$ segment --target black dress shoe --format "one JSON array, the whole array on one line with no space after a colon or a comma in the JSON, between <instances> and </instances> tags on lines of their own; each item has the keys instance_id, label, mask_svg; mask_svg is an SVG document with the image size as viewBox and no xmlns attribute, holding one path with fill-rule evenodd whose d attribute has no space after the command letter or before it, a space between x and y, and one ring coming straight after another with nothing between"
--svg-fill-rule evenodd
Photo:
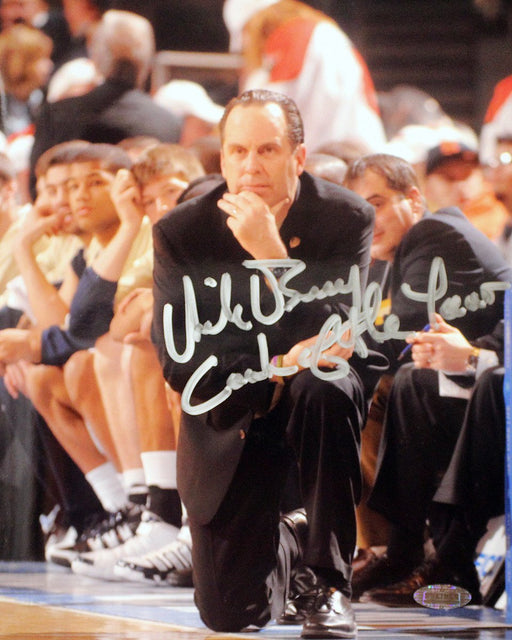
<instances>
[{"instance_id":1,"label":"black dress shoe","mask_svg":"<svg viewBox=\"0 0 512 640\"><path fill-rule=\"evenodd\" d=\"M292 566L292 572L290 582L290 590L287 603L284 612L277 620L277 624L288 625L300 624L304 621L311 598L308 594L317 581L313 572L302 563L307 542L308 527L305 509L298 509L282 516L281 521L288 529L295 540L297 551L291 558Z\"/></svg>"},{"instance_id":2,"label":"black dress shoe","mask_svg":"<svg viewBox=\"0 0 512 640\"><path fill-rule=\"evenodd\" d=\"M354 613L349 598L340 591L326 585L317 585L312 604L303 625L301 638L355 638L357 634L357 628Z\"/></svg>"},{"instance_id":3,"label":"black dress shoe","mask_svg":"<svg viewBox=\"0 0 512 640\"><path fill-rule=\"evenodd\" d=\"M307 544L308 528L308 524L305 509L301 508L285 514L281 516L281 521L289 530L295 539L297 546L297 556L293 559L295 567L301 564L305 549Z\"/></svg>"},{"instance_id":4,"label":"black dress shoe","mask_svg":"<svg viewBox=\"0 0 512 640\"><path fill-rule=\"evenodd\" d=\"M362 594L360 598L361 602L380 604L389 607L401 607L418 606L414 599L414 594L420 587L436 584L444 584L465 588L471 595L471 604L481 604L482 600L479 588L479 578L475 567L472 563L466 567L456 569L445 567L436 559L431 559L422 564L403 580L385 587L371 589Z\"/></svg>"},{"instance_id":5,"label":"black dress shoe","mask_svg":"<svg viewBox=\"0 0 512 640\"><path fill-rule=\"evenodd\" d=\"M296 569L293 575L289 597L283 613L277 620L277 624L284 625L298 625L303 623L311 610L316 597L317 591L316 585L317 581L315 574L309 567L302 565Z\"/></svg>"},{"instance_id":6,"label":"black dress shoe","mask_svg":"<svg viewBox=\"0 0 512 640\"><path fill-rule=\"evenodd\" d=\"M301 624L305 621L308 614L311 610L315 599L315 595L300 594L295 597L288 600L284 611L277 621L277 624L282 625L297 625Z\"/></svg>"},{"instance_id":7,"label":"black dress shoe","mask_svg":"<svg viewBox=\"0 0 512 640\"><path fill-rule=\"evenodd\" d=\"M386 553L378 556L372 553L367 562L362 564L358 570L354 570L352 577L352 601L358 601L362 593L377 587L384 587L397 582L407 577L414 568L415 564L411 563L401 564L390 560Z\"/></svg>"}]
</instances>

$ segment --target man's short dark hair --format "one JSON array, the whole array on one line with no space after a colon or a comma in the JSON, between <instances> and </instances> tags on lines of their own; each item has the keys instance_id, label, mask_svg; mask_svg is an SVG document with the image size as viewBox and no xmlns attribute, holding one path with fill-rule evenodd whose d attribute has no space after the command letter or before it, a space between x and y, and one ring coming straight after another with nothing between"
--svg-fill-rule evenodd
<instances>
[{"instance_id":1,"label":"man's short dark hair","mask_svg":"<svg viewBox=\"0 0 512 640\"><path fill-rule=\"evenodd\" d=\"M69 162L77 163L84 162L99 162L104 170L115 173L122 168L131 169L133 162L129 155L122 149L119 146L106 143L89 143L83 149L78 149Z\"/></svg>"},{"instance_id":2,"label":"man's short dark hair","mask_svg":"<svg viewBox=\"0 0 512 640\"><path fill-rule=\"evenodd\" d=\"M207 193L217 187L225 181L221 173L210 173L191 181L187 187L178 198L177 203L180 204L193 198Z\"/></svg>"},{"instance_id":3,"label":"man's short dark hair","mask_svg":"<svg viewBox=\"0 0 512 640\"><path fill-rule=\"evenodd\" d=\"M263 105L273 103L281 107L287 123L288 137L292 147L295 148L304 142L304 128L302 118L297 106L293 100L284 94L267 90L259 89L245 91L240 95L231 99L226 108L219 124L220 136L223 141L226 121L231 111L238 106L249 106L255 104Z\"/></svg>"},{"instance_id":4,"label":"man's short dark hair","mask_svg":"<svg viewBox=\"0 0 512 640\"><path fill-rule=\"evenodd\" d=\"M355 180L362 177L367 170L371 170L375 173L384 177L389 188L396 192L407 193L413 187L419 188L418 178L411 164L399 157L388 154L370 154L354 161L349 165L345 179L345 185L350 188L350 184Z\"/></svg>"},{"instance_id":5,"label":"man's short dark hair","mask_svg":"<svg viewBox=\"0 0 512 640\"><path fill-rule=\"evenodd\" d=\"M78 151L87 147L90 143L83 140L71 140L55 145L44 152L38 159L35 166L35 174L37 178L45 175L50 167L58 165L65 165L70 164Z\"/></svg>"},{"instance_id":6,"label":"man's short dark hair","mask_svg":"<svg viewBox=\"0 0 512 640\"><path fill-rule=\"evenodd\" d=\"M132 173L140 185L145 187L152 179L170 176L176 176L188 183L199 176L203 176L205 172L197 156L189 149L177 144L163 143L159 143L148 148L140 154L133 164Z\"/></svg>"}]
</instances>

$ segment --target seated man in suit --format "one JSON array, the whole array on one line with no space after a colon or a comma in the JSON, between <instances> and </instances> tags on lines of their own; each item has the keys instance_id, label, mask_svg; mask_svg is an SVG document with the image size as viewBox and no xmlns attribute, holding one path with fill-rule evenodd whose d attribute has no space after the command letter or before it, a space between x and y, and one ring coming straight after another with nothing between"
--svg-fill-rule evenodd
<instances>
[{"instance_id":1,"label":"seated man in suit","mask_svg":"<svg viewBox=\"0 0 512 640\"><path fill-rule=\"evenodd\" d=\"M478 541L485 533L488 519L504 512L503 493L505 453L505 413L503 389L504 322L500 321L493 332L470 343L461 332L436 315L437 329L411 336L413 364L402 367L395 378L389 401L385 430L387 444L370 501L371 506L385 514L393 524L388 551L373 568L374 587L362 594L361 600L392 606L407 606L413 603L413 595L418 588L432 584L451 584L465 588L471 594L473 605L481 602L478 577L474 563L474 555ZM427 516L436 554L423 561L423 544Z\"/></svg>"},{"instance_id":2,"label":"seated man in suit","mask_svg":"<svg viewBox=\"0 0 512 640\"><path fill-rule=\"evenodd\" d=\"M290 590L292 574L302 567L302 599L297 603L296 620L303 622L302 637L355 637L356 625L350 602L351 561L355 543L354 505L360 490L359 433L365 418L367 403L356 365L367 366L356 354L343 324L353 295L358 297L366 282L373 223L372 207L343 188L303 172L306 154L302 121L295 103L283 95L263 90L246 92L229 103L220 124L222 144L222 171L226 182L202 196L183 203L155 225L154 313L153 333L166 381L183 396L178 449L178 488L188 513L192 538L194 593L202 619L213 630L238 631L250 625L260 627L283 613ZM308 523L306 534L301 512L279 518L281 501L289 464L297 460L302 498ZM348 283L352 272L353 283L325 297L319 290L328 282Z\"/></svg>"},{"instance_id":3,"label":"seated man in suit","mask_svg":"<svg viewBox=\"0 0 512 640\"><path fill-rule=\"evenodd\" d=\"M388 282L383 293L389 304L389 309L384 311L383 327L398 323L402 338L383 339L383 332L367 336L367 344L387 357L390 363L389 370L376 389L368 420L362 435L362 464L366 487L370 489L374 483L375 467L382 430L386 400L393 374L408 360L410 354L400 355L409 332L420 330L429 323L433 312L437 311L471 340L490 333L503 316L503 292L509 285L511 274L510 268L496 250L495 245L471 224L458 208L450 207L431 213L426 210L425 201L412 166L403 159L387 154L373 154L355 161L348 168L345 184L372 204L376 211L375 231L371 249L372 258L389 263ZM372 584L373 576L356 568L353 577L353 590L356 597ZM362 539L373 512L359 509L358 534ZM372 542L369 534L365 536L367 546L382 545L385 541ZM373 564L376 558L373 553L368 553L368 561ZM416 560L405 553L407 562L414 564ZM488 289L493 292L489 298L485 295ZM394 549L406 548L401 544ZM400 557L400 564L406 560Z\"/></svg>"}]
</instances>

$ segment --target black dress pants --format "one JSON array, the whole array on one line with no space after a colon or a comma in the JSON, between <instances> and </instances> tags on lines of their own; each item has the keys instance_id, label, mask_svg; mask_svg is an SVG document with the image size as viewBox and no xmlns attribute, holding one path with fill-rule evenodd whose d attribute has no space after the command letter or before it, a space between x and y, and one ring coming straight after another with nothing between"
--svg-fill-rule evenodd
<instances>
[{"instance_id":1,"label":"black dress pants","mask_svg":"<svg viewBox=\"0 0 512 640\"><path fill-rule=\"evenodd\" d=\"M369 506L382 514L394 525L412 532L419 533L423 531L432 499L448 466L463 422L467 399L439 396L438 372L427 369L417 369L412 365L404 365L397 371L389 398L374 487L368 501Z\"/></svg>"},{"instance_id":2,"label":"black dress pants","mask_svg":"<svg viewBox=\"0 0 512 640\"><path fill-rule=\"evenodd\" d=\"M485 371L478 379L468 404L463 426L458 439L452 459L434 498L435 502L457 506L465 514L466 524L477 538L484 534L488 519L504 513L505 462L506 452L505 406L503 389L504 369L500 367Z\"/></svg>"},{"instance_id":3,"label":"black dress pants","mask_svg":"<svg viewBox=\"0 0 512 640\"><path fill-rule=\"evenodd\" d=\"M194 582L196 603L205 624L216 631L238 631L250 625L262 626L282 613L287 597L293 564L298 554L297 541L280 519L280 505L290 463L297 461L301 493L308 520L308 539L303 561L307 565L339 575L339 587L350 593L351 562L355 544L355 504L359 498L361 483L359 460L360 429L366 417L366 403L360 378L353 372L337 381L321 381L306 369L288 381L278 404L267 416L254 420L248 432L245 447L234 477L219 509L210 523L201 526L190 519L193 547Z\"/></svg>"}]
</instances>

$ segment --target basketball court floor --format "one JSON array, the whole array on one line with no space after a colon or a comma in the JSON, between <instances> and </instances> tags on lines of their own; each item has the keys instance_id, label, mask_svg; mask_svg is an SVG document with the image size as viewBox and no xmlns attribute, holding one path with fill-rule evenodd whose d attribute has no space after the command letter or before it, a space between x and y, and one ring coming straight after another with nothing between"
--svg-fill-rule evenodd
<instances>
[{"instance_id":1,"label":"basketball court floor","mask_svg":"<svg viewBox=\"0 0 512 640\"><path fill-rule=\"evenodd\" d=\"M301 627L270 625L261 631L236 634L211 633L202 623L193 602L193 590L189 588L150 587L133 584L100 581L75 575L63 568L38 562L0 562L0 640L214 640L228 638L250 640L293 640L300 637ZM354 605L360 640L456 639L512 639L512 624L507 625L504 612L496 609L470 606L446 611L439 611L418 607L395 609L357 603Z\"/></svg>"}]
</instances>

